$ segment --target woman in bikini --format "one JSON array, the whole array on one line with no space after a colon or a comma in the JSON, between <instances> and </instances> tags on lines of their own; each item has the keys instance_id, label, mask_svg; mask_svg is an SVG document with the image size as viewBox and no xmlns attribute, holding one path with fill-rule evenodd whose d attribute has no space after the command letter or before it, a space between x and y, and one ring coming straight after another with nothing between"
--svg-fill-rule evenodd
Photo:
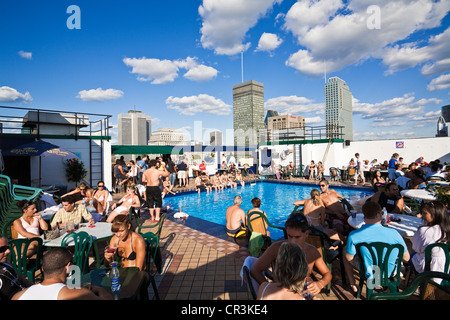
<instances>
[{"instance_id":1,"label":"woman in bikini","mask_svg":"<svg viewBox=\"0 0 450 320\"><path fill-rule=\"evenodd\" d=\"M303 213L308 221L308 223L317 229L325 233L332 239L337 240L341 240L337 234L334 230L326 228L325 223L326 213L324 205L320 197L320 193L318 189L314 189L310 193L311 197L310 199L298 200L294 202L294 205L299 206L303 206Z\"/></svg>"},{"instance_id":2,"label":"woman in bikini","mask_svg":"<svg viewBox=\"0 0 450 320\"><path fill-rule=\"evenodd\" d=\"M145 255L146 245L145 247L145 242L142 236L132 230L131 222L127 215L119 215L112 222L111 230L114 234L110 241L109 247L104 251L105 265L109 266L113 261L115 254L120 258L121 263L121 267L136 267L142 270L144 269ZM115 249L114 253L109 251L109 249Z\"/></svg>"},{"instance_id":3,"label":"woman in bikini","mask_svg":"<svg viewBox=\"0 0 450 320\"><path fill-rule=\"evenodd\" d=\"M70 192L65 194L60 197L63 198L70 195L74 197L76 203L79 204L83 202L81 201L86 201L87 204L91 200L93 200L93 191L86 183L82 182L81 182L79 186Z\"/></svg>"},{"instance_id":4,"label":"woman in bikini","mask_svg":"<svg viewBox=\"0 0 450 320\"><path fill-rule=\"evenodd\" d=\"M103 214L107 208L108 202L109 192L105 187L104 181L99 181L97 184L97 188L94 192L93 194L94 202L95 207L97 211L95 212L101 213Z\"/></svg>"},{"instance_id":5,"label":"woman in bikini","mask_svg":"<svg viewBox=\"0 0 450 320\"><path fill-rule=\"evenodd\" d=\"M128 214L130 207L139 208L140 206L140 201L138 196L136 193L136 188L134 184L129 184L128 186L126 195L116 203L111 206L112 211L109 215L107 219L107 222L111 223L116 216L119 215L128 215Z\"/></svg>"},{"instance_id":6,"label":"woman in bikini","mask_svg":"<svg viewBox=\"0 0 450 320\"><path fill-rule=\"evenodd\" d=\"M379 187L383 187L386 183L385 179L381 176L381 174L380 170L375 170L374 175L374 177L372 183L375 191L377 192Z\"/></svg>"}]
</instances>

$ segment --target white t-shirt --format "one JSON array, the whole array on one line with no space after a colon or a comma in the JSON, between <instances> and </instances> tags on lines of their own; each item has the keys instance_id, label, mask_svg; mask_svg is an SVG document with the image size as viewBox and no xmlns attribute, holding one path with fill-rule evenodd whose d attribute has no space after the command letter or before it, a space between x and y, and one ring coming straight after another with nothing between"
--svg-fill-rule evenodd
<instances>
[{"instance_id":1,"label":"white t-shirt","mask_svg":"<svg viewBox=\"0 0 450 320\"><path fill-rule=\"evenodd\" d=\"M435 243L441 238L442 233L439 225L435 225L430 227L427 226L419 228L411 239L412 245L412 249L417 253L412 257L412 261L417 272L423 272L425 268L425 250L428 245ZM434 248L431 256L430 271L436 271L443 272L445 264L445 255L443 251L439 248Z\"/></svg>"}]
</instances>

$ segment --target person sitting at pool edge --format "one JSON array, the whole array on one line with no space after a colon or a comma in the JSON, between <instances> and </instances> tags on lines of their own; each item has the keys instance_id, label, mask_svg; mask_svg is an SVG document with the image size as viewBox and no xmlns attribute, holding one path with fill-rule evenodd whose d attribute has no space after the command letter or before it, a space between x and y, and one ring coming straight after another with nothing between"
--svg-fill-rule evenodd
<instances>
[{"instance_id":1,"label":"person sitting at pool edge","mask_svg":"<svg viewBox=\"0 0 450 320\"><path fill-rule=\"evenodd\" d=\"M233 205L227 208L226 213L226 231L228 236L233 237L238 237L245 236L247 232L246 225L246 216L244 210L239 207L242 203L242 197L239 195L235 196L233 201Z\"/></svg>"},{"instance_id":2,"label":"person sitting at pool edge","mask_svg":"<svg viewBox=\"0 0 450 320\"><path fill-rule=\"evenodd\" d=\"M386 208L387 212L392 213L401 213L403 209L404 203L403 199L399 193L399 188L397 184L392 182L386 184L385 191L379 191L373 195L370 199L370 201L378 203L382 208Z\"/></svg>"},{"instance_id":3,"label":"person sitting at pool edge","mask_svg":"<svg viewBox=\"0 0 450 320\"><path fill-rule=\"evenodd\" d=\"M250 222L253 232L257 232L270 237L270 232L268 231L268 227L264 220L261 218L257 218L253 220ZM256 197L251 200L253 207L252 209L248 210L247 215L248 218L249 213L256 211L262 213L266 218L267 220L267 214L263 211L260 208L261 204L261 200Z\"/></svg>"}]
</instances>

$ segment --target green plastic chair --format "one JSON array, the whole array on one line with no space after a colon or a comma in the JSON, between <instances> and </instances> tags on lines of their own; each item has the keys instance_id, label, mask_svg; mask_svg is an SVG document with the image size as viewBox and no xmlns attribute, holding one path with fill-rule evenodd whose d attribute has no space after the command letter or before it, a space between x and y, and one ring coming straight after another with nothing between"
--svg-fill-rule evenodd
<instances>
[{"instance_id":1,"label":"green plastic chair","mask_svg":"<svg viewBox=\"0 0 450 320\"><path fill-rule=\"evenodd\" d=\"M411 215L415 215L419 213L420 213L420 203L416 200L411 198L403 197L404 204L404 208L403 208L401 213L404 214ZM405 211L405 206L409 207L411 209L411 213L407 213L406 209Z\"/></svg>"},{"instance_id":2,"label":"green plastic chair","mask_svg":"<svg viewBox=\"0 0 450 320\"><path fill-rule=\"evenodd\" d=\"M15 239L10 241L11 250L8 256L8 260L12 267L17 271L20 276L26 276L28 280L34 283L35 281L35 275L36 271L41 270L41 265L43 253L43 242L42 238L38 237L27 239ZM37 247L36 255L34 259L27 259L27 252L29 247L33 242L37 242L38 246Z\"/></svg>"},{"instance_id":3,"label":"green plastic chair","mask_svg":"<svg viewBox=\"0 0 450 320\"><path fill-rule=\"evenodd\" d=\"M28 200L35 201L40 197L43 192L43 190L39 188L35 188L26 186L12 184L9 176L4 175L0 174L0 182L2 182L9 186L9 191L15 200Z\"/></svg>"},{"instance_id":4,"label":"green plastic chair","mask_svg":"<svg viewBox=\"0 0 450 320\"><path fill-rule=\"evenodd\" d=\"M155 234L151 232L146 232L148 233L142 234L146 244L145 267L150 279L156 299L160 301L158 290L154 276L155 274L153 268L154 264L156 268L156 257L159 250L159 237L155 235Z\"/></svg>"},{"instance_id":5,"label":"green plastic chair","mask_svg":"<svg viewBox=\"0 0 450 320\"><path fill-rule=\"evenodd\" d=\"M372 261L372 266L377 266L379 269L379 273L374 274L379 276L377 280L379 285L389 288L390 292L397 292L401 280L400 273L404 249L402 245L398 244L393 244L393 245L381 242L375 242L371 243L362 243L356 244L356 250L358 258L360 262L359 283L357 295L357 298L360 298L363 285L366 280L366 271L364 261L364 257L360 249L364 248L369 251ZM398 250L395 269L393 270L394 274L389 274L389 259L393 253L394 249ZM373 288L370 288L370 286L366 285L367 295L367 299L369 299L373 292Z\"/></svg>"},{"instance_id":6,"label":"green plastic chair","mask_svg":"<svg viewBox=\"0 0 450 320\"><path fill-rule=\"evenodd\" d=\"M66 247L70 245L74 245L74 265L76 265L80 268L82 275L88 272L89 253L93 242L93 238L86 232L82 231L80 232L73 232L68 234L62 239L61 244L62 247Z\"/></svg>"},{"instance_id":7,"label":"green plastic chair","mask_svg":"<svg viewBox=\"0 0 450 320\"><path fill-rule=\"evenodd\" d=\"M450 243L434 243L429 245L428 245L425 250L425 271L430 271L430 267L432 255L432 250L435 248L441 248L445 254L446 260L444 268L444 273L449 274L450 272L449 265L450 267ZM450 281L446 280L445 280L440 284L448 286L450 285Z\"/></svg>"},{"instance_id":8,"label":"green plastic chair","mask_svg":"<svg viewBox=\"0 0 450 320\"><path fill-rule=\"evenodd\" d=\"M307 242L315 246L319 250L326 265L331 272L332 270L332 265L334 260L338 259L340 264L341 277L343 284L346 284L346 279L344 263L343 258L343 246L341 240L334 240L330 239L328 235L315 227L310 225L309 230L310 232L306 241ZM327 295L329 296L331 292L331 282L329 282L325 290ZM331 247L337 247L336 250L329 248Z\"/></svg>"},{"instance_id":9,"label":"green plastic chair","mask_svg":"<svg viewBox=\"0 0 450 320\"><path fill-rule=\"evenodd\" d=\"M420 288L420 292L418 296L419 300L435 300L439 299L444 300L450 300L450 287L447 287L440 285L433 281L433 279L441 278L443 282L450 282L450 274L437 272L426 271L417 275L406 289L401 292L378 293L374 293L370 296L370 300L404 300L409 298L416 294L416 290Z\"/></svg>"},{"instance_id":10,"label":"green plastic chair","mask_svg":"<svg viewBox=\"0 0 450 320\"><path fill-rule=\"evenodd\" d=\"M164 222L166 218L166 214L164 212L162 215L161 213L160 219L158 222L151 224L146 225L138 224L137 230L139 231L137 232L142 234L146 232L144 231L147 229L156 229L153 233L159 237L161 236L161 232Z\"/></svg>"},{"instance_id":11,"label":"green plastic chair","mask_svg":"<svg viewBox=\"0 0 450 320\"><path fill-rule=\"evenodd\" d=\"M287 232L285 228L271 224L263 213L258 211L250 211L247 216L247 225L248 231L247 235L249 239L249 248L253 256L258 256L267 248L271 245L272 241L271 237L267 235L267 231L269 227L276 229L282 230L284 235L284 239L287 239ZM264 230L254 230L254 226L251 225L258 219L262 220L262 222L268 227ZM237 240L235 239L235 240L237 244ZM260 232L263 231L264 233Z\"/></svg>"},{"instance_id":12,"label":"green plastic chair","mask_svg":"<svg viewBox=\"0 0 450 320\"><path fill-rule=\"evenodd\" d=\"M253 286L252 280L250 275L250 271L247 266L244 266L243 269L243 273L245 282L247 283L247 287L253 299L253 300L257 300L257 294Z\"/></svg>"}]
</instances>

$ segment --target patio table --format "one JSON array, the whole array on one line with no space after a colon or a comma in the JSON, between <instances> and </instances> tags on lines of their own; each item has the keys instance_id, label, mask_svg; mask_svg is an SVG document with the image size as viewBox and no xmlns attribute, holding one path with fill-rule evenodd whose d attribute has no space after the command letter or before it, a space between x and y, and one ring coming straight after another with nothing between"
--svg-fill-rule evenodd
<instances>
[{"instance_id":1,"label":"patio table","mask_svg":"<svg viewBox=\"0 0 450 320\"><path fill-rule=\"evenodd\" d=\"M403 237L408 238L412 237L417 230L419 226L424 224L422 219L417 217L403 214L397 214L389 213L390 218L400 218L401 220L400 222L396 222L392 221L384 225L387 227L392 228L398 231ZM364 217L363 213L358 213L355 218L349 217L348 223L352 228L358 229L365 224Z\"/></svg>"}]
</instances>

